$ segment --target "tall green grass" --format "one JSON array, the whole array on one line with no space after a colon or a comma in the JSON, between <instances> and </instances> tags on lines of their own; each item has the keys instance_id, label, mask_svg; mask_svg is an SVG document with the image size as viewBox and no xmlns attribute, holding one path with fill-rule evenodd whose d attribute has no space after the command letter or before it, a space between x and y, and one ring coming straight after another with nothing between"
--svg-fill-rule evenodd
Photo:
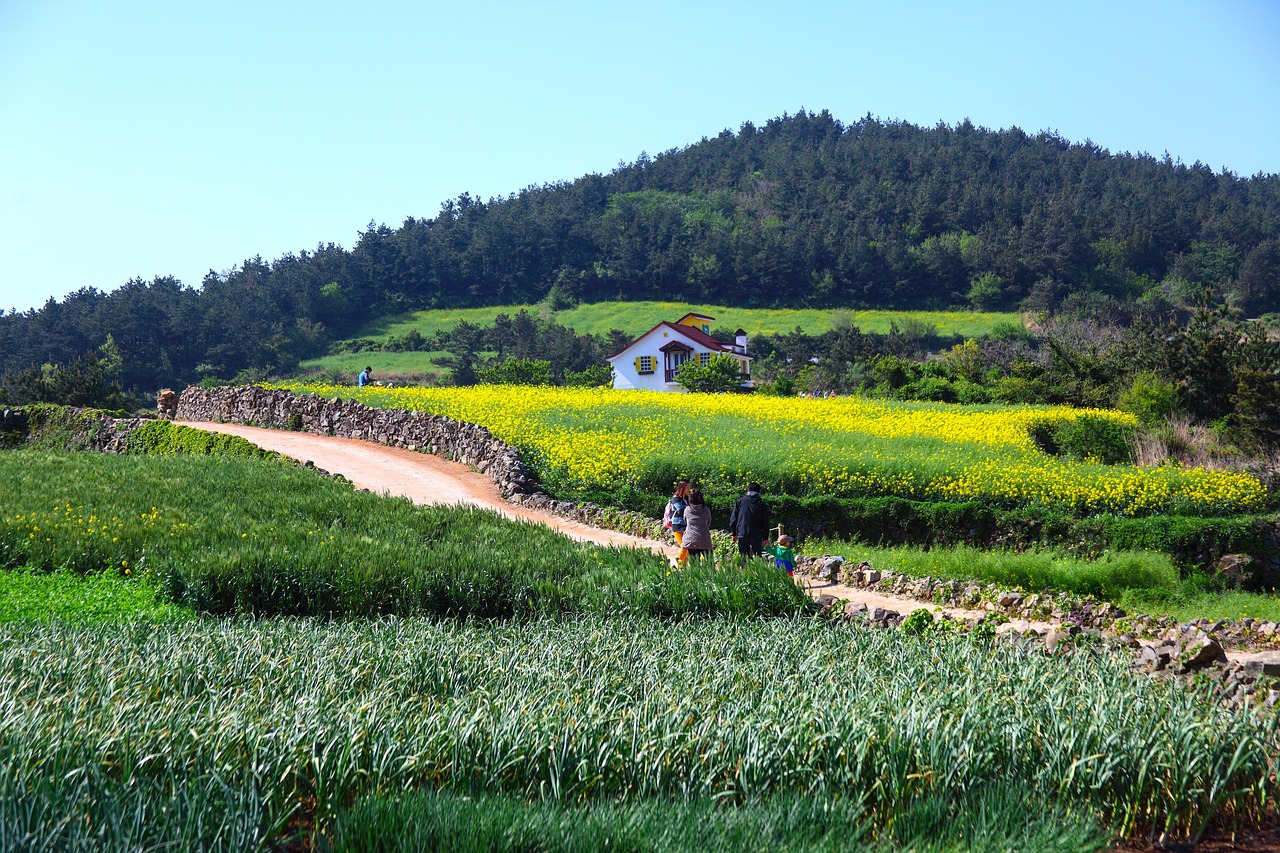
<instances>
[{"instance_id":1,"label":"tall green grass","mask_svg":"<svg viewBox=\"0 0 1280 853\"><path fill-rule=\"evenodd\" d=\"M1108 553L1096 561L1066 556L1049 551L1028 551L982 550L967 546L941 547L926 550L907 546L877 547L854 542L815 539L805 543L804 552L811 554L840 554L853 564L866 561L876 568L921 577L927 576L945 580L974 581L1020 588L1030 591L1067 591L1111 599L1130 589L1175 589L1179 580L1178 570L1168 555L1149 552L1128 552Z\"/></svg>"},{"instance_id":2,"label":"tall green grass","mask_svg":"<svg viewBox=\"0 0 1280 853\"><path fill-rule=\"evenodd\" d=\"M1029 809L1024 795L1010 779L963 798L923 797L898 817L888 831L876 826L856 799L793 796L748 806L726 806L707 801L646 801L638 803L602 803L580 806L544 801L528 803L512 798L432 793L396 798L365 798L340 817L331 847L336 851L405 851L439 850L484 852L538 850L592 853L603 850L667 853L701 853L708 850L784 850L798 853L857 850L966 851L1095 851L1107 842L1088 815L1067 815L1056 809Z\"/></svg>"},{"instance_id":3,"label":"tall green grass","mask_svg":"<svg viewBox=\"0 0 1280 853\"><path fill-rule=\"evenodd\" d=\"M1011 779L1034 828L1049 814L1092 816L1110 835L1194 837L1209 824L1258 821L1275 800L1280 721L1273 710L1231 710L1212 701L1210 686L1132 677L1127 656L1098 652L1066 657L946 635L921 639L890 632L839 629L815 620L656 620L587 618L498 623L413 620L198 622L105 626L27 623L0 626L0 846L57 849L181 846L228 850L282 844L292 831L331 833L347 806L366 796L436 790L566 806L711 801L727 807L830 801L860 805L875 839L909 839L947 824L1004 826L1014 792L992 789L993 780Z\"/></svg>"},{"instance_id":4,"label":"tall green grass","mask_svg":"<svg viewBox=\"0 0 1280 853\"><path fill-rule=\"evenodd\" d=\"M811 555L843 555L851 566L866 560L876 569L920 577L991 584L1037 592L1066 592L1106 599L1131 612L1173 617L1181 621L1253 618L1280 622L1280 597L1273 593L1249 593L1224 587L1221 581L1199 572L1183 576L1167 554L1141 551L1108 552L1096 559L1086 559L1049 551L982 550L966 546L922 548L907 546L879 547L846 541L816 538L805 542L804 552Z\"/></svg>"},{"instance_id":5,"label":"tall green grass","mask_svg":"<svg viewBox=\"0 0 1280 853\"><path fill-rule=\"evenodd\" d=\"M0 455L0 485L10 497L0 518L0 569L18 567L85 574L108 572L161 582L174 603L216 615L303 616L429 615L490 618L597 611L679 617L694 614L776 615L799 612L806 600L803 592L762 565L742 572L704 565L673 572L664 558L650 552L577 543L546 528L473 508L412 506L408 501L363 493L294 465L271 461L202 457L125 457L16 451Z\"/></svg>"}]
</instances>

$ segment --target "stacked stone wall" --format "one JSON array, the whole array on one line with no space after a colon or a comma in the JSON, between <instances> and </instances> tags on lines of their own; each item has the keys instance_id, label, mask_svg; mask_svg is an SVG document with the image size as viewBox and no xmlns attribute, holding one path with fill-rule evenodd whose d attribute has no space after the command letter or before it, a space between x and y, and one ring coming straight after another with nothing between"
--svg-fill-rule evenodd
<instances>
[{"instance_id":1,"label":"stacked stone wall","mask_svg":"<svg viewBox=\"0 0 1280 853\"><path fill-rule=\"evenodd\" d=\"M491 478L505 498L513 500L542 491L519 458L519 451L494 437L486 428L438 415L391 409L381 409L337 397L329 398L311 394L298 396L287 390L247 386L204 389L192 386L182 391L175 405L160 405L160 415L177 420L227 422L297 430L322 435L355 438L416 451L426 452L468 465Z\"/></svg>"}]
</instances>

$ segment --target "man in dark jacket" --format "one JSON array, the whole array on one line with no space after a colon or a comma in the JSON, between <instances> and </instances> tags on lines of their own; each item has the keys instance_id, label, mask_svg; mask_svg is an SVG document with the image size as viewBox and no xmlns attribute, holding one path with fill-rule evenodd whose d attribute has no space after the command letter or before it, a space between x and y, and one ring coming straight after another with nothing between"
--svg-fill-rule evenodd
<instances>
[{"instance_id":1,"label":"man in dark jacket","mask_svg":"<svg viewBox=\"0 0 1280 853\"><path fill-rule=\"evenodd\" d=\"M760 497L761 486L757 483L751 481L745 495L736 502L731 514L729 525L730 530L738 544L739 553L748 558L760 556L762 552L762 545L769 527L769 507Z\"/></svg>"}]
</instances>

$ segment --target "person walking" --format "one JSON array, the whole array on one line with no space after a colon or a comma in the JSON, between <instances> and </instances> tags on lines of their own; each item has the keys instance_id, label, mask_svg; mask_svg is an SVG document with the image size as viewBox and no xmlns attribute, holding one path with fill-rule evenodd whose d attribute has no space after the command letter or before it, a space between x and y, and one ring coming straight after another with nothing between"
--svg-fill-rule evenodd
<instances>
[{"instance_id":1,"label":"person walking","mask_svg":"<svg viewBox=\"0 0 1280 853\"><path fill-rule=\"evenodd\" d=\"M682 541L686 526L686 521L684 514L687 507L687 497L692 488L690 482L686 480L680 480L676 485L675 492L668 502L664 511L663 522L664 528L671 530L672 534L681 550L678 559L681 564L688 560L688 553L684 546Z\"/></svg>"},{"instance_id":2,"label":"person walking","mask_svg":"<svg viewBox=\"0 0 1280 853\"><path fill-rule=\"evenodd\" d=\"M746 558L759 557L762 553L762 546L769 528L770 508L760 497L761 487L757 482L750 482L746 494L736 502L731 515L729 525L730 531L738 545L739 553Z\"/></svg>"},{"instance_id":3,"label":"person walking","mask_svg":"<svg viewBox=\"0 0 1280 853\"><path fill-rule=\"evenodd\" d=\"M714 550L710 532L711 526L711 510L705 505L703 493L698 489L692 488L686 497L687 505L684 511L685 527L682 544L684 550L690 558L697 560L707 559Z\"/></svg>"}]
</instances>

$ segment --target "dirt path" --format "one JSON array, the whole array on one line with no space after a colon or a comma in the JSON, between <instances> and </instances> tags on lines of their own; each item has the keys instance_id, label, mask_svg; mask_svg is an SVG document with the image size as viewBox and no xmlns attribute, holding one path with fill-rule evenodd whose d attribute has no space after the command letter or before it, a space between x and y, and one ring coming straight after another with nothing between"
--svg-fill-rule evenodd
<instances>
[{"instance_id":1,"label":"dirt path","mask_svg":"<svg viewBox=\"0 0 1280 853\"><path fill-rule=\"evenodd\" d=\"M596 528L547 513L516 506L505 501L492 481L464 465L432 455L355 439L333 437L224 423L177 422L184 426L242 437L258 446L301 461L310 461L320 468L348 479L356 486L375 493L408 498L419 505L470 505L494 511L509 518L527 521L551 527L576 540L609 546L641 548L674 560L678 550L665 544L619 532Z\"/></svg>"},{"instance_id":2,"label":"dirt path","mask_svg":"<svg viewBox=\"0 0 1280 853\"><path fill-rule=\"evenodd\" d=\"M322 469L346 477L356 486L376 493L405 497L420 505L469 505L491 510L507 517L548 526L578 541L648 550L674 561L678 550L665 544L619 532L597 528L548 513L516 506L505 501L490 479L464 465L427 454L360 440L223 423L177 422L184 426L243 437L256 445L302 461L310 461ZM946 613L955 618L973 620L984 615L984 611L941 607L932 603L880 594L854 587L796 578L814 596L828 594L840 599L906 614L919 609L929 609L936 615ZM1228 658L1241 661L1257 659L1280 662L1280 652L1246 653L1229 650ZM1052 628L1052 623L1014 621L1000 626L1000 631Z\"/></svg>"}]
</instances>

